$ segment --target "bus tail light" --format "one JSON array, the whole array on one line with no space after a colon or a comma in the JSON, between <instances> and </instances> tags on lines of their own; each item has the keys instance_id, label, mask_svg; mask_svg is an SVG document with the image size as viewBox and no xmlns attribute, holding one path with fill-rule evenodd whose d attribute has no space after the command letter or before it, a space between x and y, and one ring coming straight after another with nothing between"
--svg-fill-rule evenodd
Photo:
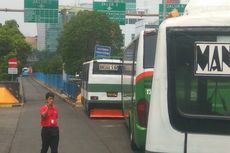
<instances>
[{"instance_id":1,"label":"bus tail light","mask_svg":"<svg viewBox=\"0 0 230 153\"><path fill-rule=\"evenodd\" d=\"M93 100L98 100L98 96L90 96L90 99Z\"/></svg>"},{"instance_id":2,"label":"bus tail light","mask_svg":"<svg viewBox=\"0 0 230 153\"><path fill-rule=\"evenodd\" d=\"M139 101L138 100L137 107L137 111L139 122L141 126L146 128L147 126L148 117L149 105L147 101L143 99Z\"/></svg>"}]
</instances>

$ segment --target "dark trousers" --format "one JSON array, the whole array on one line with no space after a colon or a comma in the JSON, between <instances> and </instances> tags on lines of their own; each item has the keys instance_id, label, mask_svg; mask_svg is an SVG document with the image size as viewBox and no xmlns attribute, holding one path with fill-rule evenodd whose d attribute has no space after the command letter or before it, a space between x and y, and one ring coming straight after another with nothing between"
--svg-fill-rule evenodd
<instances>
[{"instance_id":1,"label":"dark trousers","mask_svg":"<svg viewBox=\"0 0 230 153\"><path fill-rule=\"evenodd\" d=\"M57 127L43 127L41 131L42 145L41 153L47 153L49 146L51 149L51 153L58 153L58 149L59 137L59 128Z\"/></svg>"}]
</instances>

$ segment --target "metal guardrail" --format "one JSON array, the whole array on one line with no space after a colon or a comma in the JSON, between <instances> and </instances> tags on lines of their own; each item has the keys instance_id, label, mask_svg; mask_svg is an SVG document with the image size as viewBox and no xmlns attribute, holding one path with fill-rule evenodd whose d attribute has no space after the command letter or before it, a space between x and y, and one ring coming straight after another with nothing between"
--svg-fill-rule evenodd
<instances>
[{"instance_id":1,"label":"metal guardrail","mask_svg":"<svg viewBox=\"0 0 230 153\"><path fill-rule=\"evenodd\" d=\"M38 79L37 80L41 81L50 87L55 89L62 93L66 94L68 96L73 99L75 99L77 95L79 89L79 83L76 81L72 81L67 79L67 81L63 80L63 76L60 74L47 74L40 72L35 72L37 73L33 73L34 78Z\"/></svg>"}]
</instances>

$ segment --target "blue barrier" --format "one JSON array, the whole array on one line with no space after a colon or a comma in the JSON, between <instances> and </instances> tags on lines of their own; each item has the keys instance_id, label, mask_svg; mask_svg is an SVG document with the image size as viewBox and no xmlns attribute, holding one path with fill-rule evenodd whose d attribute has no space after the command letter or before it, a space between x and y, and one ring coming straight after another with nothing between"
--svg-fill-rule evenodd
<instances>
[{"instance_id":1,"label":"blue barrier","mask_svg":"<svg viewBox=\"0 0 230 153\"><path fill-rule=\"evenodd\" d=\"M77 92L79 85L78 86L77 82L72 81L68 81L68 78L67 81L63 80L63 78L62 74L47 74L40 72L36 72L32 74L36 79L41 81L50 87L60 91L67 95L73 99L77 98L76 97ZM72 77L67 75L67 78Z\"/></svg>"}]
</instances>

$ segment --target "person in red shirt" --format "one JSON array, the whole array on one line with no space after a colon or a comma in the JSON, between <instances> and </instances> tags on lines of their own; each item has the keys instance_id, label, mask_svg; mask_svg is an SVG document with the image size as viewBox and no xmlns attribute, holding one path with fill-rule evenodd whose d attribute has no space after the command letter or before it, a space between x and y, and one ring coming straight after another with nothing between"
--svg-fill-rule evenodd
<instances>
[{"instance_id":1,"label":"person in red shirt","mask_svg":"<svg viewBox=\"0 0 230 153\"><path fill-rule=\"evenodd\" d=\"M51 153L58 153L59 135L58 120L58 110L56 106L54 104L54 94L50 92L49 92L47 93L46 94L46 104L40 107L41 123L42 128L41 132L42 144L41 153L47 153L49 146L51 149Z\"/></svg>"}]
</instances>

